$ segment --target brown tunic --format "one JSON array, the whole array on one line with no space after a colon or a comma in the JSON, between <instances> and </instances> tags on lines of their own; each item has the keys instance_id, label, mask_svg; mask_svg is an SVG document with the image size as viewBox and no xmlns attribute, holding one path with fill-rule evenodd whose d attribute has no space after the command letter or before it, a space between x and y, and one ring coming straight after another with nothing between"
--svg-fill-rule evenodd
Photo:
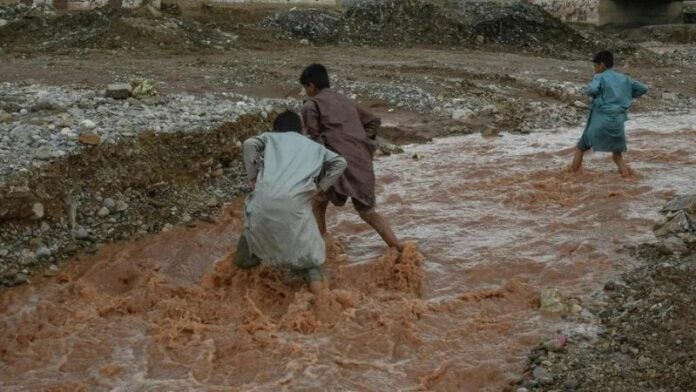
<instances>
[{"instance_id":1,"label":"brown tunic","mask_svg":"<svg viewBox=\"0 0 696 392\"><path fill-rule=\"evenodd\" d=\"M375 203L375 178L373 164L373 147L370 138L374 138L381 124L381 120L361 108L348 98L330 89L324 89L315 96L308 99L305 103L302 110L305 132L314 140L345 158L348 164L347 168L328 194L333 204L338 205L344 205L347 196L355 199L369 207L373 207Z\"/></svg>"}]
</instances>

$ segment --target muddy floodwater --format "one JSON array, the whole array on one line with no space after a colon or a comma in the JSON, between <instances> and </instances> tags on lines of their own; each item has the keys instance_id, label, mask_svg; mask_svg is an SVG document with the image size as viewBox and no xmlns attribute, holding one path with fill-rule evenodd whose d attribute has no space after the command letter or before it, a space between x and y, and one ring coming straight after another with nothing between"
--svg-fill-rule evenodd
<instances>
[{"instance_id":1,"label":"muddy floodwater","mask_svg":"<svg viewBox=\"0 0 696 392\"><path fill-rule=\"evenodd\" d=\"M489 138L473 135L435 140L428 144L407 146L404 154L377 159L379 207L409 245L401 256L387 250L373 232L363 225L349 208L331 211L331 231L336 240L325 269L332 282L332 293L319 311L314 308L315 300L296 276L263 268L252 272L236 272L229 264L229 256L239 235L241 200L234 201L217 224L201 223L195 228L181 228L134 242L103 247L97 254L64 264L56 276L36 278L30 284L0 291L0 391L133 391L336 390L389 391L393 390L500 391L520 377L530 348L559 329L567 331L581 327L580 322L540 313L535 303L542 288L557 287L566 295L586 300L608 278L632 266L624 246L652 239L651 229L660 207L675 194L694 189L696 174L696 114L634 116L628 124L628 162L640 174L636 179L622 180L608 154L588 154L581 174L567 175L560 170L569 163L580 129L561 129Z\"/></svg>"}]
</instances>

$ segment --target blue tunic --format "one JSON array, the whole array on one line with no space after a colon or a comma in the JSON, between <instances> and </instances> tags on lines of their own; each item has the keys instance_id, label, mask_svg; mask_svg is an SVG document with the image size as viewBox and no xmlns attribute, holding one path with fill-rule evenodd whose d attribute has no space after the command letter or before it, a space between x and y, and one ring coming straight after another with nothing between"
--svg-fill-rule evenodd
<instances>
[{"instance_id":1,"label":"blue tunic","mask_svg":"<svg viewBox=\"0 0 696 392\"><path fill-rule=\"evenodd\" d=\"M586 151L591 148L595 151L604 152L626 152L626 145L624 123L627 119L627 112L631 105L633 99L641 96L647 92L647 87L643 84L633 80L629 77L613 70L609 69L596 75L586 89L586 93L593 99L586 127L577 145L580 150Z\"/></svg>"}]
</instances>

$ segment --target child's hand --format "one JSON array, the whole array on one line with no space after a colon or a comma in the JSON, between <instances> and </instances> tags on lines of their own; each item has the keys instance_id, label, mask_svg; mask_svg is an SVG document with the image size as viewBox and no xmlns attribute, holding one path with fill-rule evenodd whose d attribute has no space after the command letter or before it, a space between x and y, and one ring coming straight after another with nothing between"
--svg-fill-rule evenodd
<instances>
[{"instance_id":1,"label":"child's hand","mask_svg":"<svg viewBox=\"0 0 696 392\"><path fill-rule=\"evenodd\" d=\"M327 199L326 194L323 190L319 189L318 188L312 196L312 200L316 202L321 202Z\"/></svg>"}]
</instances>

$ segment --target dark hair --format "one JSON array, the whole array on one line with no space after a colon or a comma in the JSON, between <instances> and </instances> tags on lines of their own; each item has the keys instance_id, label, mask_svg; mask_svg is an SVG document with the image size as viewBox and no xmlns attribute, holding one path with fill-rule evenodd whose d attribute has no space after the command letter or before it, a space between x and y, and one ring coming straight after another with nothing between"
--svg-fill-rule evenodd
<instances>
[{"instance_id":1,"label":"dark hair","mask_svg":"<svg viewBox=\"0 0 696 392\"><path fill-rule=\"evenodd\" d=\"M279 114L274 121L273 126L273 132L293 132L302 133L302 125L301 120L299 115L292 111L286 111Z\"/></svg>"},{"instance_id":2,"label":"dark hair","mask_svg":"<svg viewBox=\"0 0 696 392\"><path fill-rule=\"evenodd\" d=\"M330 82L328 72L325 66L316 63L308 66L304 69L300 77L300 82L303 86L307 86L311 83L319 90L330 87Z\"/></svg>"},{"instance_id":3,"label":"dark hair","mask_svg":"<svg viewBox=\"0 0 696 392\"><path fill-rule=\"evenodd\" d=\"M603 64L608 68L612 68L614 65L614 58L613 54L609 51L607 50L603 50L605 51L601 51L595 55L593 59L593 63L598 64Z\"/></svg>"}]
</instances>

